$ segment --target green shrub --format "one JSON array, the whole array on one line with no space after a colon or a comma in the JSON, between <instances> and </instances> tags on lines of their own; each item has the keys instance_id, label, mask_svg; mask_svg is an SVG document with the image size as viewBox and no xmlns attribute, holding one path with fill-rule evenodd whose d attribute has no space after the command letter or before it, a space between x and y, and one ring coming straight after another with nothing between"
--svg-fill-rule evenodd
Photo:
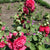
<instances>
[{"instance_id":1,"label":"green shrub","mask_svg":"<svg viewBox=\"0 0 50 50\"><path fill-rule=\"evenodd\" d=\"M21 1L25 1L23 0L0 0L0 3L7 3L12 2Z\"/></svg>"},{"instance_id":2,"label":"green shrub","mask_svg":"<svg viewBox=\"0 0 50 50\"><path fill-rule=\"evenodd\" d=\"M49 4L46 2L42 0L36 0L34 1L41 4L39 5L45 6L45 7L50 9L50 4Z\"/></svg>"}]
</instances>

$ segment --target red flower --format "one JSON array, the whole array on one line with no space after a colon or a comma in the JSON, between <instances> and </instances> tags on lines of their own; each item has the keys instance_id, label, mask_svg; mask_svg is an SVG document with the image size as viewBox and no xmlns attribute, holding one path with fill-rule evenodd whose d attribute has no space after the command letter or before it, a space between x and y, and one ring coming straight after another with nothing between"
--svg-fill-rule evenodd
<instances>
[{"instance_id":1,"label":"red flower","mask_svg":"<svg viewBox=\"0 0 50 50\"><path fill-rule=\"evenodd\" d=\"M48 35L50 30L49 27L50 26L47 26L45 27L45 31Z\"/></svg>"},{"instance_id":2,"label":"red flower","mask_svg":"<svg viewBox=\"0 0 50 50\"><path fill-rule=\"evenodd\" d=\"M31 8L31 12L33 12L35 8L35 6L34 6Z\"/></svg>"},{"instance_id":3,"label":"red flower","mask_svg":"<svg viewBox=\"0 0 50 50\"><path fill-rule=\"evenodd\" d=\"M30 23L29 19L28 21L27 19L27 23Z\"/></svg>"},{"instance_id":4,"label":"red flower","mask_svg":"<svg viewBox=\"0 0 50 50\"><path fill-rule=\"evenodd\" d=\"M24 36L19 37L18 39L14 40L13 47L14 48L18 48L16 49L23 47L26 42L26 37Z\"/></svg>"},{"instance_id":5,"label":"red flower","mask_svg":"<svg viewBox=\"0 0 50 50\"><path fill-rule=\"evenodd\" d=\"M1 43L0 41L0 48L2 48L6 46L6 45L3 40Z\"/></svg>"},{"instance_id":6,"label":"red flower","mask_svg":"<svg viewBox=\"0 0 50 50\"><path fill-rule=\"evenodd\" d=\"M45 31L46 35L45 33L45 37L47 37L50 31L50 30L49 26L40 26L39 30L40 32L44 32Z\"/></svg>"},{"instance_id":7,"label":"red flower","mask_svg":"<svg viewBox=\"0 0 50 50\"><path fill-rule=\"evenodd\" d=\"M7 42L8 47L11 49L13 49L13 44L9 39Z\"/></svg>"},{"instance_id":8,"label":"red flower","mask_svg":"<svg viewBox=\"0 0 50 50\"><path fill-rule=\"evenodd\" d=\"M13 36L16 36L18 33L17 32L13 32Z\"/></svg>"},{"instance_id":9,"label":"red flower","mask_svg":"<svg viewBox=\"0 0 50 50\"><path fill-rule=\"evenodd\" d=\"M24 30L26 27L26 25L24 23L23 26Z\"/></svg>"},{"instance_id":10,"label":"red flower","mask_svg":"<svg viewBox=\"0 0 50 50\"><path fill-rule=\"evenodd\" d=\"M40 32L44 32L45 27L44 26L40 26L39 29Z\"/></svg>"},{"instance_id":11,"label":"red flower","mask_svg":"<svg viewBox=\"0 0 50 50\"><path fill-rule=\"evenodd\" d=\"M3 32L5 30L5 26L4 25L1 29Z\"/></svg>"},{"instance_id":12,"label":"red flower","mask_svg":"<svg viewBox=\"0 0 50 50\"><path fill-rule=\"evenodd\" d=\"M26 0L25 6L29 8L32 8L34 6L35 2L34 0Z\"/></svg>"},{"instance_id":13,"label":"red flower","mask_svg":"<svg viewBox=\"0 0 50 50\"><path fill-rule=\"evenodd\" d=\"M49 34L45 34L45 37L49 36L47 35Z\"/></svg>"},{"instance_id":14,"label":"red flower","mask_svg":"<svg viewBox=\"0 0 50 50\"><path fill-rule=\"evenodd\" d=\"M12 38L12 34L13 33L9 32L9 35L6 36L7 39L11 39Z\"/></svg>"},{"instance_id":15,"label":"red flower","mask_svg":"<svg viewBox=\"0 0 50 50\"><path fill-rule=\"evenodd\" d=\"M28 8L27 7L23 7L23 9L24 13L28 14L29 12Z\"/></svg>"},{"instance_id":16,"label":"red flower","mask_svg":"<svg viewBox=\"0 0 50 50\"><path fill-rule=\"evenodd\" d=\"M20 50L24 50L28 47L24 46L21 48L18 49Z\"/></svg>"},{"instance_id":17,"label":"red flower","mask_svg":"<svg viewBox=\"0 0 50 50\"><path fill-rule=\"evenodd\" d=\"M24 20L22 20L21 22L23 25L24 21Z\"/></svg>"},{"instance_id":18,"label":"red flower","mask_svg":"<svg viewBox=\"0 0 50 50\"><path fill-rule=\"evenodd\" d=\"M21 32L21 36L24 36L24 34L25 33Z\"/></svg>"}]
</instances>

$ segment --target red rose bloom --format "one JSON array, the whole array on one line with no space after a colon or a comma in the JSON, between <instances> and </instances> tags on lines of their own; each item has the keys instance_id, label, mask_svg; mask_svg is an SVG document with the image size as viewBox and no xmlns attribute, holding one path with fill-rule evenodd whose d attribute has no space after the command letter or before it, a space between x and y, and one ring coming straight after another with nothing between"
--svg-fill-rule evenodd
<instances>
[{"instance_id":1,"label":"red rose bloom","mask_svg":"<svg viewBox=\"0 0 50 50\"><path fill-rule=\"evenodd\" d=\"M27 7L23 7L23 9L24 13L28 14L29 12L28 8Z\"/></svg>"},{"instance_id":2,"label":"red rose bloom","mask_svg":"<svg viewBox=\"0 0 50 50\"><path fill-rule=\"evenodd\" d=\"M21 22L23 25L24 21L24 20L22 20Z\"/></svg>"},{"instance_id":3,"label":"red rose bloom","mask_svg":"<svg viewBox=\"0 0 50 50\"><path fill-rule=\"evenodd\" d=\"M34 0L26 0L25 6L29 8L32 8L34 6L35 2Z\"/></svg>"},{"instance_id":4,"label":"red rose bloom","mask_svg":"<svg viewBox=\"0 0 50 50\"><path fill-rule=\"evenodd\" d=\"M34 6L31 8L31 12L33 12L35 8L35 6Z\"/></svg>"},{"instance_id":5,"label":"red rose bloom","mask_svg":"<svg viewBox=\"0 0 50 50\"><path fill-rule=\"evenodd\" d=\"M4 31L5 30L5 26L3 26L1 30Z\"/></svg>"},{"instance_id":6,"label":"red rose bloom","mask_svg":"<svg viewBox=\"0 0 50 50\"><path fill-rule=\"evenodd\" d=\"M2 48L6 46L6 45L3 40L1 43L0 41L0 48Z\"/></svg>"},{"instance_id":7,"label":"red rose bloom","mask_svg":"<svg viewBox=\"0 0 50 50\"><path fill-rule=\"evenodd\" d=\"M44 26L40 26L39 29L40 32L44 32L44 28L45 30Z\"/></svg>"},{"instance_id":8,"label":"red rose bloom","mask_svg":"<svg viewBox=\"0 0 50 50\"><path fill-rule=\"evenodd\" d=\"M18 49L20 50L24 50L28 47L24 46L21 48Z\"/></svg>"},{"instance_id":9,"label":"red rose bloom","mask_svg":"<svg viewBox=\"0 0 50 50\"><path fill-rule=\"evenodd\" d=\"M45 27L45 31L48 35L50 30L49 27L50 26L47 26Z\"/></svg>"},{"instance_id":10,"label":"red rose bloom","mask_svg":"<svg viewBox=\"0 0 50 50\"><path fill-rule=\"evenodd\" d=\"M45 37L49 36L47 35L49 34L45 34Z\"/></svg>"},{"instance_id":11,"label":"red rose bloom","mask_svg":"<svg viewBox=\"0 0 50 50\"><path fill-rule=\"evenodd\" d=\"M9 39L7 42L8 47L11 49L13 49L13 44Z\"/></svg>"},{"instance_id":12,"label":"red rose bloom","mask_svg":"<svg viewBox=\"0 0 50 50\"><path fill-rule=\"evenodd\" d=\"M16 49L23 47L26 42L26 37L24 36L19 37L18 39L14 40L13 47L14 48L18 48Z\"/></svg>"}]
</instances>

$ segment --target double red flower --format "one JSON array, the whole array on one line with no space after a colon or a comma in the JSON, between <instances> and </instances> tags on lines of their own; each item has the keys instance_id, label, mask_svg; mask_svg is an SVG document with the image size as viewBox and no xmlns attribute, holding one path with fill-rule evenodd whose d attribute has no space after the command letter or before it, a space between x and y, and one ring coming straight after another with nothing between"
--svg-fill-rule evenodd
<instances>
[{"instance_id":1,"label":"double red flower","mask_svg":"<svg viewBox=\"0 0 50 50\"><path fill-rule=\"evenodd\" d=\"M31 12L33 12L35 8L35 1L33 0L26 0L26 3L25 1L23 9L24 13L28 14L30 9Z\"/></svg>"},{"instance_id":2,"label":"double red flower","mask_svg":"<svg viewBox=\"0 0 50 50\"><path fill-rule=\"evenodd\" d=\"M39 28L40 33L41 32L44 32L45 30L46 35L45 36L47 37L49 33L50 29L49 26L42 26L42 24Z\"/></svg>"}]
</instances>

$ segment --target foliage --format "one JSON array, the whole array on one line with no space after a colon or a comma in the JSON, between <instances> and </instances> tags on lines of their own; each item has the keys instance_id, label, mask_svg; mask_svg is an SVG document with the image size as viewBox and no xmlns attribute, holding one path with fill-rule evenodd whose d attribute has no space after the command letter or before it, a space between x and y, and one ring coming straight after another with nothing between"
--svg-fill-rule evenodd
<instances>
[{"instance_id":1,"label":"foliage","mask_svg":"<svg viewBox=\"0 0 50 50\"><path fill-rule=\"evenodd\" d=\"M0 3L6 3L15 2L26 1L24 0L0 0Z\"/></svg>"},{"instance_id":2,"label":"foliage","mask_svg":"<svg viewBox=\"0 0 50 50\"><path fill-rule=\"evenodd\" d=\"M44 41L49 42L49 37L48 37L49 31L50 31L49 29L49 23L48 23L48 20L49 18L47 17L48 16L48 14L47 15L45 15L41 18L42 12L37 13L37 15L36 14L33 14L34 13L34 9L36 8L32 6L35 6L34 4L32 5L32 3L34 3L34 1L32 2L28 6L27 3L30 3L28 2L26 3L26 5L24 5L26 7L26 9L28 9L29 12L26 11L25 9L23 10L22 4L21 5L19 5L19 7L18 7L18 13L14 15L13 17L10 18L13 18L14 20L13 20L13 25L12 26L14 28L13 30L9 31L8 27L5 27L5 23L3 23L0 21L0 50L20 50L21 49L22 50L22 48L23 48L23 50L50 50L50 48L49 48L50 46L44 43ZM41 19L44 18L44 21L43 24L40 23L40 24L35 24L36 21L35 21L35 18L36 20L38 19L38 20L41 20ZM31 8L30 7L28 7L31 4ZM10 7L8 6L8 10ZM33 7L33 10L32 10L32 7ZM34 15L36 15L36 17ZM47 34L47 36L45 36ZM32 10L32 13L31 10ZM30 0L31 1L31 0ZM27 6L26 5L27 5ZM24 47L24 48L23 48Z\"/></svg>"},{"instance_id":3,"label":"foliage","mask_svg":"<svg viewBox=\"0 0 50 50\"><path fill-rule=\"evenodd\" d=\"M42 0L34 0L38 3L40 3L40 5L45 6L45 7L50 9L50 4L49 4L46 2Z\"/></svg>"}]
</instances>

